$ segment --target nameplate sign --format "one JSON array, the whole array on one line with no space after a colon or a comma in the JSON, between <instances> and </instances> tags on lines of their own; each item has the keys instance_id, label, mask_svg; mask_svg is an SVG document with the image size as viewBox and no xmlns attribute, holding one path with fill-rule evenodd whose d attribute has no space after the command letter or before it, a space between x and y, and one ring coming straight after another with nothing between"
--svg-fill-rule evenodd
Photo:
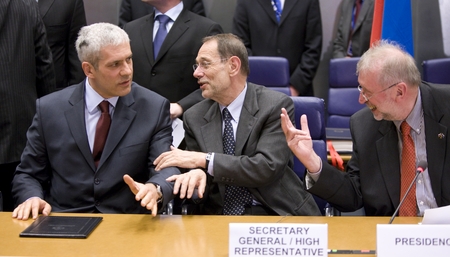
<instances>
[{"instance_id":1,"label":"nameplate sign","mask_svg":"<svg viewBox=\"0 0 450 257\"><path fill-rule=\"evenodd\" d=\"M312 256L327 256L328 240L328 228L327 224L304 224L282 223L229 223L229 256Z\"/></svg>"},{"instance_id":2,"label":"nameplate sign","mask_svg":"<svg viewBox=\"0 0 450 257\"><path fill-rule=\"evenodd\" d=\"M450 225L411 225L401 224L397 225L389 224L377 224L377 257L390 257L397 256L420 257L426 256L439 257L448 257L450 250Z\"/></svg>"}]
</instances>

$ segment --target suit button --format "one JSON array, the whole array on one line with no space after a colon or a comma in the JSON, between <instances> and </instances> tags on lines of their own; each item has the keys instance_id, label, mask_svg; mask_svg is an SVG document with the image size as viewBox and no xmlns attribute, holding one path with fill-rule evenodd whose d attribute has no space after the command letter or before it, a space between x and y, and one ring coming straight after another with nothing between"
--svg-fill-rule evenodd
<instances>
[{"instance_id":1,"label":"suit button","mask_svg":"<svg viewBox=\"0 0 450 257\"><path fill-rule=\"evenodd\" d=\"M95 206L99 206L100 204L100 202L99 201L95 201Z\"/></svg>"},{"instance_id":2,"label":"suit button","mask_svg":"<svg viewBox=\"0 0 450 257\"><path fill-rule=\"evenodd\" d=\"M154 72L152 72L151 75L154 76L157 74Z\"/></svg>"},{"instance_id":3,"label":"suit button","mask_svg":"<svg viewBox=\"0 0 450 257\"><path fill-rule=\"evenodd\" d=\"M95 178L94 183L97 185L101 184L100 183L99 179L97 178Z\"/></svg>"},{"instance_id":4,"label":"suit button","mask_svg":"<svg viewBox=\"0 0 450 257\"><path fill-rule=\"evenodd\" d=\"M281 52L281 49L277 49L277 53L280 54L281 54L282 50Z\"/></svg>"}]
</instances>

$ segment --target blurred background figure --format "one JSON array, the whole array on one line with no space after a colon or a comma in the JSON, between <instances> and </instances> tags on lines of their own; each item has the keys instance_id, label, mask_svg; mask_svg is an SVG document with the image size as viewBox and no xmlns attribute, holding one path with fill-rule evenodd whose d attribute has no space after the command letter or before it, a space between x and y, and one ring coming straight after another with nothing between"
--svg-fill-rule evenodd
<instances>
[{"instance_id":1,"label":"blurred background figure","mask_svg":"<svg viewBox=\"0 0 450 257\"><path fill-rule=\"evenodd\" d=\"M48 43L52 53L55 71L57 88L63 88L73 84L77 84L83 80L85 76L81 68L81 63L78 58L75 47L75 42L77 38L80 28L86 25L86 20L83 0L38 0L39 10L46 29Z\"/></svg>"},{"instance_id":2,"label":"blurred background figure","mask_svg":"<svg viewBox=\"0 0 450 257\"><path fill-rule=\"evenodd\" d=\"M0 75L2 79L0 83L0 190L3 195L3 211L12 211L13 205L11 194L11 183L14 172L26 143L26 132L32 121L35 110L35 103L36 99L55 90L55 76L50 48L48 47L44 24L39 14L38 5L35 0L1 0L0 5Z\"/></svg>"},{"instance_id":3,"label":"blurred background figure","mask_svg":"<svg viewBox=\"0 0 450 257\"><path fill-rule=\"evenodd\" d=\"M372 26L374 7L374 0L343 0L341 4L340 18L336 37L333 42L333 58L354 57L360 57L370 46L370 41Z\"/></svg>"},{"instance_id":4,"label":"blurred background figure","mask_svg":"<svg viewBox=\"0 0 450 257\"><path fill-rule=\"evenodd\" d=\"M154 6L154 11L150 14L128 23L123 27L130 37L134 66L134 81L139 84L165 97L171 102L170 113L172 119L179 117L189 108L203 99L197 79L192 76L192 66L195 62L196 55L202 44L203 37L224 32L218 23L189 11L181 0L145 0L145 3ZM165 25L160 18L167 18ZM157 33L164 31L164 37ZM156 47L161 50L156 51Z\"/></svg>"},{"instance_id":5,"label":"blurred background figure","mask_svg":"<svg viewBox=\"0 0 450 257\"><path fill-rule=\"evenodd\" d=\"M148 4L141 0L122 0L119 16L119 26L122 27L127 23L131 21L144 16L153 12L153 6ZM205 13L203 2L202 0L183 0L185 8L193 12L202 16L206 16Z\"/></svg>"},{"instance_id":6,"label":"blurred background figure","mask_svg":"<svg viewBox=\"0 0 450 257\"><path fill-rule=\"evenodd\" d=\"M322 27L319 0L238 0L235 11L232 31L243 40L246 47L250 55L257 56L280 56L288 59L290 68L290 81L291 95L313 96L313 80L319 64L322 48Z\"/></svg>"}]
</instances>

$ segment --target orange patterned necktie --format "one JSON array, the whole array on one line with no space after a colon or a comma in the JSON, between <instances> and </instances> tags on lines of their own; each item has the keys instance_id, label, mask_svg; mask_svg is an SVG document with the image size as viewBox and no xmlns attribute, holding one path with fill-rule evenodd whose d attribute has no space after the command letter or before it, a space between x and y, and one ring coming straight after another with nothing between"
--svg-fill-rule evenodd
<instances>
[{"instance_id":1,"label":"orange patterned necktie","mask_svg":"<svg viewBox=\"0 0 450 257\"><path fill-rule=\"evenodd\" d=\"M400 199L403 199L405 193L412 182L415 176L416 160L415 156L416 156L414 143L410 133L411 128L405 120L401 125L402 138L403 144L402 148L401 165L401 192ZM411 189L399 211L399 216L417 216L416 197L416 186L414 182Z\"/></svg>"}]
</instances>

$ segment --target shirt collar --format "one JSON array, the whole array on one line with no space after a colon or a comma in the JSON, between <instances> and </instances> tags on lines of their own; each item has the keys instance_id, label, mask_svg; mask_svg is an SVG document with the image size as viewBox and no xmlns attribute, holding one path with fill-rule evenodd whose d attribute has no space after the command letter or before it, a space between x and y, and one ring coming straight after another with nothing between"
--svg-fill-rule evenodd
<instances>
[{"instance_id":1,"label":"shirt collar","mask_svg":"<svg viewBox=\"0 0 450 257\"><path fill-rule=\"evenodd\" d=\"M169 17L173 21L175 21L178 17L182 11L183 9L183 3L181 0L180 3L175 6L169 10L165 13L164 14L165 15ZM158 10L155 8L154 7L155 13L155 19L158 15L162 15L163 13L162 13Z\"/></svg>"},{"instance_id":2,"label":"shirt collar","mask_svg":"<svg viewBox=\"0 0 450 257\"><path fill-rule=\"evenodd\" d=\"M92 114L93 113L100 110L96 107L104 100L106 100L115 108L116 105L119 97L118 96L109 98L110 99L105 99L95 91L92 87L89 82L89 79L86 79L85 86L85 95L86 105L88 112Z\"/></svg>"},{"instance_id":3,"label":"shirt collar","mask_svg":"<svg viewBox=\"0 0 450 257\"><path fill-rule=\"evenodd\" d=\"M423 121L423 117L422 112L423 114L422 107L422 103L421 98L420 87L419 89L417 99L412 111L411 112L405 120L412 129L414 131L418 134L420 134L422 127ZM403 121L394 121L394 123L399 131L400 131L400 126Z\"/></svg>"},{"instance_id":4,"label":"shirt collar","mask_svg":"<svg viewBox=\"0 0 450 257\"><path fill-rule=\"evenodd\" d=\"M241 112L245 98L247 89L247 84L245 84L245 86L241 93L234 99L232 103L231 102L228 106L224 106L220 105L221 114L225 107L227 108L232 116L234 121L238 122L240 117Z\"/></svg>"}]
</instances>

